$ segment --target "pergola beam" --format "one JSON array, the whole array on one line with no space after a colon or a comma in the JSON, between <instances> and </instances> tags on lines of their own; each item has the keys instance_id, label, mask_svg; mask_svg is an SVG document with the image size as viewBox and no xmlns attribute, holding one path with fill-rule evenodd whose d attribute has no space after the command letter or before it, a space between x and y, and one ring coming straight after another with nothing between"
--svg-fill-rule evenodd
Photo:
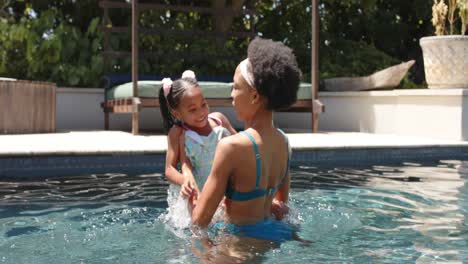
<instances>
[{"instance_id":1,"label":"pergola beam","mask_svg":"<svg viewBox=\"0 0 468 264\"><path fill-rule=\"evenodd\" d=\"M133 104L132 119L132 134L136 136L139 132L139 109L138 102L139 104L138 95L138 48L139 44L138 37L138 21L139 19L138 0L132 0L132 71L133 93L133 99L132 106Z\"/></svg>"},{"instance_id":2,"label":"pergola beam","mask_svg":"<svg viewBox=\"0 0 468 264\"><path fill-rule=\"evenodd\" d=\"M311 42L311 91L312 107L311 111L312 115L312 132L317 134L318 130L318 113L323 111L323 106L318 99L319 81L319 15L318 4L319 0L312 0L312 12Z\"/></svg>"}]
</instances>

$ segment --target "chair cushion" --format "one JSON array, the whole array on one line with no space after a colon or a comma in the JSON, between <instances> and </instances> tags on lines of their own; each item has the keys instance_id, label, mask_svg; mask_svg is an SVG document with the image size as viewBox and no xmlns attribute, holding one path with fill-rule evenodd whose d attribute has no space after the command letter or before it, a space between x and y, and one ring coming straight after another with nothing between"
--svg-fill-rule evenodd
<instances>
[{"instance_id":1,"label":"chair cushion","mask_svg":"<svg viewBox=\"0 0 468 264\"><path fill-rule=\"evenodd\" d=\"M200 81L199 84L205 97L208 98L230 98L232 83L220 82L208 82ZM158 98L159 94L159 90L161 86L161 81L138 81L138 96L142 98ZM132 82L122 84L118 85L106 91L108 100L128 98L133 96L133 86ZM311 99L311 88L310 84L302 83L298 92L298 99Z\"/></svg>"},{"instance_id":2,"label":"chair cushion","mask_svg":"<svg viewBox=\"0 0 468 264\"><path fill-rule=\"evenodd\" d=\"M301 82L300 87L297 93L297 99L300 100L305 100L313 98L311 96L312 93L311 90L311 84L309 83L302 83Z\"/></svg>"}]
</instances>

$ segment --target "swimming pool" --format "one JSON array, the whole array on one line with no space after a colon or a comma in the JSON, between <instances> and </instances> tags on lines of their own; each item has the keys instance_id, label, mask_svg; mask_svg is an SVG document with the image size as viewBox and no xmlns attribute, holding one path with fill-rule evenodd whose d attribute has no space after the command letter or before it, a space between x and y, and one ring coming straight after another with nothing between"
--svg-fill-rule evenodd
<instances>
[{"instance_id":1,"label":"swimming pool","mask_svg":"<svg viewBox=\"0 0 468 264\"><path fill-rule=\"evenodd\" d=\"M309 246L293 241L256 252L253 246L246 255L262 263L411 263L415 262L462 263L468 261L468 161L446 160L442 161L429 161L381 163L341 166L296 164L293 168L291 203L293 210L290 221L299 225L299 237L314 241ZM0 181L0 262L5 263L200 263L200 256L222 253L205 252L199 241L191 237L188 232L181 232L167 219L167 183L160 173L136 174L110 173L88 174L63 177L55 176L15 180L8 178Z\"/></svg>"}]
</instances>

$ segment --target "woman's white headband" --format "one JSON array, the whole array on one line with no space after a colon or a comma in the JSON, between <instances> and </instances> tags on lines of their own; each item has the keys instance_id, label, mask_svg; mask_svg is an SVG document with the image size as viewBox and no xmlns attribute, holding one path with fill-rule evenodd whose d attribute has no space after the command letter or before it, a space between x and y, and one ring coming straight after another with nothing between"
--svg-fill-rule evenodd
<instances>
[{"instance_id":1,"label":"woman's white headband","mask_svg":"<svg viewBox=\"0 0 468 264\"><path fill-rule=\"evenodd\" d=\"M252 66L248 58L244 60L239 64L240 71L242 76L246 81L252 88L255 88L255 84L254 79L255 81L252 71Z\"/></svg>"}]
</instances>

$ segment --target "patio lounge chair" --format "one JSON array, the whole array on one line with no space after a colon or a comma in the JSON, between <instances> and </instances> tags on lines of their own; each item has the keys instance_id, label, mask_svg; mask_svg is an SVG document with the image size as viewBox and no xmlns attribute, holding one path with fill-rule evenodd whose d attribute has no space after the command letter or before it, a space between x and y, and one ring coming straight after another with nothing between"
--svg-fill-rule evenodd
<instances>
[{"instance_id":1,"label":"patio lounge chair","mask_svg":"<svg viewBox=\"0 0 468 264\"><path fill-rule=\"evenodd\" d=\"M138 116L141 108L154 107L159 107L158 94L162 76L138 76L138 24L139 10L171 10L181 12L192 12L207 13L213 15L216 21L222 21L215 31L205 32L207 36L214 37L218 40L231 36L242 38L255 36L253 17L254 11L247 9L242 9L232 10L216 5L212 7L199 7L188 5L153 4L147 3L138 4L138 0L133 0L131 4L127 3L110 1L101 1L100 5L104 10L104 21L110 21L108 10L112 8L131 8L132 12L132 75L112 76L104 76L105 100L101 105L105 116L105 130L109 129L109 113L132 113L132 134L138 134ZM230 95L231 85L230 80L218 80L211 78L198 78L208 103L212 107L228 107L232 105ZM316 127L316 114L324 111L324 106L317 100L316 86L314 94L310 85L302 84L298 96L298 100L291 108L284 111L299 112L313 112L314 130ZM250 32L228 32L224 17L232 18L242 14L250 14L252 27ZM104 32L104 62L108 61L109 56L122 55L122 52L111 51L108 42L108 34L112 32L126 32L131 28L114 28L106 26L101 28ZM187 30L156 29L157 34L174 33L191 36L200 33ZM315 79L314 86L318 85L318 79Z\"/></svg>"},{"instance_id":2,"label":"patio lounge chair","mask_svg":"<svg viewBox=\"0 0 468 264\"><path fill-rule=\"evenodd\" d=\"M130 113L141 110L140 108L151 107L159 107L159 101L158 97L162 76L140 76L138 83L138 98L136 104L139 109L134 109L133 104L133 85L130 75L113 75L103 77L105 92L105 100L102 104L105 116L105 128L109 130L109 113ZM228 107L232 106L231 93L231 89L232 83L220 80L219 78L212 78L200 77L199 83L204 95L207 99L208 104L212 107ZM311 86L307 83L301 83L298 95L298 101L290 108L283 111L285 112L310 112L311 108ZM175 80L177 77L173 77Z\"/></svg>"}]
</instances>

